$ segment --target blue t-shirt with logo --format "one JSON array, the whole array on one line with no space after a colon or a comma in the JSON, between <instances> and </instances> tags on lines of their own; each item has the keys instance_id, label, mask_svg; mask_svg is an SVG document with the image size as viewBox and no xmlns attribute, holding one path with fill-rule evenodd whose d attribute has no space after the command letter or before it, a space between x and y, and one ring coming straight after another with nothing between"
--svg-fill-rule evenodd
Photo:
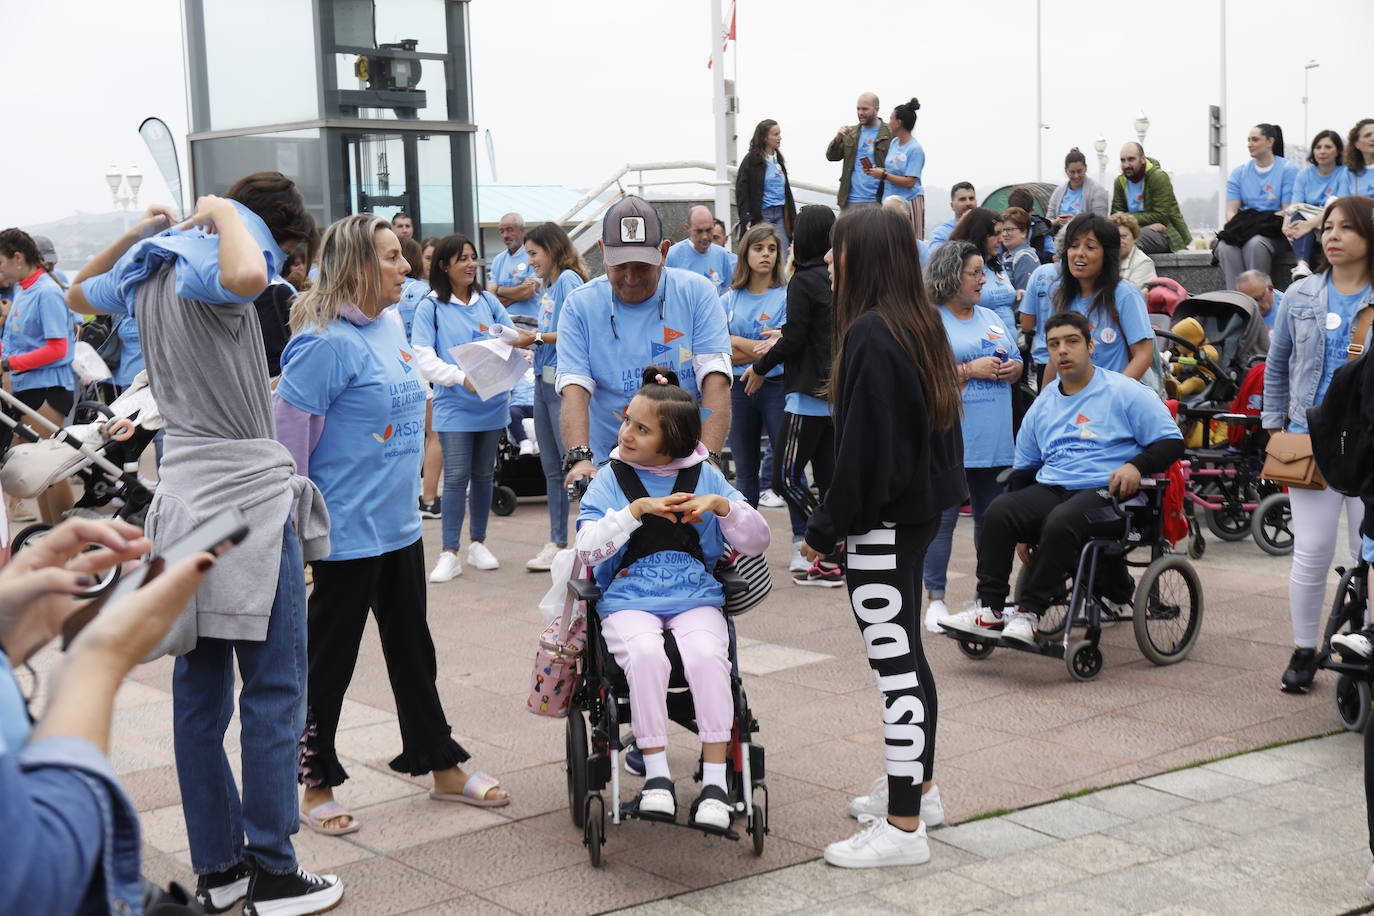
<instances>
[{"instance_id":1,"label":"blue t-shirt with logo","mask_svg":"<svg viewBox=\"0 0 1374 916\"><path fill-rule=\"evenodd\" d=\"M963 413L964 466L972 468L1004 467L1010 464L1013 456L1011 383L971 377L962 389ZM996 356L999 346L1010 359L1017 359L1014 336L993 311L977 305L968 319L960 319L946 306L940 306L940 314L956 363L964 363L987 356Z\"/></svg>"},{"instance_id":2,"label":"blue t-shirt with logo","mask_svg":"<svg viewBox=\"0 0 1374 916\"><path fill-rule=\"evenodd\" d=\"M784 206L786 199L786 181L781 164L776 156L764 158L764 181L762 203L762 207Z\"/></svg>"},{"instance_id":3,"label":"blue t-shirt with logo","mask_svg":"<svg viewBox=\"0 0 1374 916\"><path fill-rule=\"evenodd\" d=\"M1076 189L1066 186L1065 191L1061 198L1058 216L1076 216L1082 213L1084 208L1083 187Z\"/></svg>"},{"instance_id":4,"label":"blue t-shirt with logo","mask_svg":"<svg viewBox=\"0 0 1374 916\"><path fill-rule=\"evenodd\" d=\"M991 267L985 264L984 269L985 283L982 289L978 305L994 311L1005 327L1015 327L1016 291L1008 274L1003 270L994 271Z\"/></svg>"},{"instance_id":5,"label":"blue t-shirt with logo","mask_svg":"<svg viewBox=\"0 0 1374 916\"><path fill-rule=\"evenodd\" d=\"M71 366L75 344L74 322L76 317L67 307L64 293L55 280L44 271L25 288L21 281L13 285L11 308L0 341L4 357L12 358L35 351L45 346L48 339L66 339L67 351L64 356L45 365L22 371L14 370L11 374L11 389L15 391L54 387L73 390L75 383Z\"/></svg>"},{"instance_id":6,"label":"blue t-shirt with logo","mask_svg":"<svg viewBox=\"0 0 1374 916\"><path fill-rule=\"evenodd\" d=\"M408 340L411 335L415 313L420 301L430 293L430 286L423 281L412 277L408 277L403 281L401 297L396 306L397 311L402 320Z\"/></svg>"},{"instance_id":7,"label":"blue t-shirt with logo","mask_svg":"<svg viewBox=\"0 0 1374 916\"><path fill-rule=\"evenodd\" d=\"M729 289L736 261L729 251L713 242L704 254L697 252L690 239L685 239L672 245L665 260L665 266L688 270L709 279L720 294Z\"/></svg>"},{"instance_id":8,"label":"blue t-shirt with logo","mask_svg":"<svg viewBox=\"0 0 1374 916\"><path fill-rule=\"evenodd\" d=\"M431 347L441 361L457 365L449 349L462 344L492 339L488 329L493 324L510 325L510 316L493 294L483 290L472 303L462 302L456 297L445 303L439 303L434 292L424 298L417 307L411 337L413 345ZM436 385L433 401L433 430L440 432L471 432L501 429L509 424L510 393L495 396L485 401L461 385Z\"/></svg>"},{"instance_id":9,"label":"blue t-shirt with logo","mask_svg":"<svg viewBox=\"0 0 1374 916\"><path fill-rule=\"evenodd\" d=\"M724 600L721 585L712 572L723 551L724 541L717 516L708 512L701 522L691 524L698 534L706 565L682 551L664 551L644 557L630 565L621 576L612 576L626 548L594 567L594 577L604 596L597 602L597 611L603 618L620 610L635 609L667 618L700 606L722 607ZM592 481L580 504L578 523L600 519L607 513L626 508L630 502L621 489L615 473L608 467L602 469ZM733 503L744 499L711 462L702 462L695 494L718 494ZM650 497L664 497L674 492L675 475L662 476L633 469Z\"/></svg>"},{"instance_id":10,"label":"blue t-shirt with logo","mask_svg":"<svg viewBox=\"0 0 1374 916\"><path fill-rule=\"evenodd\" d=\"M1149 320L1145 300L1137 286L1126 280L1120 280L1115 291L1115 304L1120 320L1120 325L1114 324L1102 310L1090 309L1092 298L1081 297L1072 302L1069 308L1087 316L1092 326L1092 333L1095 344L1092 359L1093 365L1121 373L1130 362L1129 346L1142 340L1154 340L1155 334Z\"/></svg>"},{"instance_id":11,"label":"blue t-shirt with logo","mask_svg":"<svg viewBox=\"0 0 1374 916\"><path fill-rule=\"evenodd\" d=\"M1128 212L1143 212L1145 208L1143 199L1144 193L1143 175L1141 181L1126 181L1126 196Z\"/></svg>"},{"instance_id":12,"label":"blue t-shirt with logo","mask_svg":"<svg viewBox=\"0 0 1374 916\"><path fill-rule=\"evenodd\" d=\"M1241 208L1269 212L1278 211L1283 203L1293 200L1293 191L1298 171L1297 166L1285 159L1276 158L1272 166L1262 174L1253 158L1232 170L1227 183L1227 201L1239 201Z\"/></svg>"},{"instance_id":13,"label":"blue t-shirt with logo","mask_svg":"<svg viewBox=\"0 0 1374 916\"><path fill-rule=\"evenodd\" d=\"M878 165L874 156L874 149L880 126L861 128L857 139L851 179L851 185L847 203L876 201L879 183L878 179L871 177L865 173L862 161L866 156L872 165Z\"/></svg>"},{"instance_id":14,"label":"blue t-shirt with logo","mask_svg":"<svg viewBox=\"0 0 1374 916\"><path fill-rule=\"evenodd\" d=\"M1060 266L1056 263L1042 264L1033 272L1027 283L1026 290L1018 309L1019 314L1031 315L1035 317L1035 328L1031 354L1032 362L1043 365L1048 363L1049 357L1044 337L1044 325L1053 310L1053 291L1058 287L1060 278Z\"/></svg>"},{"instance_id":15,"label":"blue t-shirt with logo","mask_svg":"<svg viewBox=\"0 0 1374 916\"><path fill-rule=\"evenodd\" d=\"M957 224L957 218L952 218L934 229L931 233L929 241L930 249L932 252L947 241Z\"/></svg>"},{"instance_id":16,"label":"blue t-shirt with logo","mask_svg":"<svg viewBox=\"0 0 1374 916\"><path fill-rule=\"evenodd\" d=\"M1343 165L1338 165L1327 175L1322 175L1316 165L1310 164L1300 170L1294 181L1290 202L1300 202L1316 206L1324 206L1329 198L1340 195L1342 187L1347 183L1348 169Z\"/></svg>"},{"instance_id":17,"label":"blue t-shirt with logo","mask_svg":"<svg viewBox=\"0 0 1374 916\"><path fill-rule=\"evenodd\" d=\"M1347 171L1338 194L1340 196L1352 195L1374 197L1374 168L1367 168L1358 174L1347 169Z\"/></svg>"},{"instance_id":18,"label":"blue t-shirt with logo","mask_svg":"<svg viewBox=\"0 0 1374 916\"><path fill-rule=\"evenodd\" d=\"M895 138L891 141L883 166L888 173L904 177L915 177L917 181L912 188L902 188L891 182L884 183L884 199L895 197L909 200L924 196L923 187L920 180L925 161L924 151L914 134L906 144L902 144Z\"/></svg>"},{"instance_id":19,"label":"blue t-shirt with logo","mask_svg":"<svg viewBox=\"0 0 1374 916\"><path fill-rule=\"evenodd\" d=\"M1368 285L1352 294L1341 294L1334 285L1328 270L1326 280L1327 315L1325 333L1325 352L1322 375L1313 403L1321 404L1336 371L1347 362L1348 350L1351 340L1352 322L1362 303L1369 297L1370 289Z\"/></svg>"},{"instance_id":20,"label":"blue t-shirt with logo","mask_svg":"<svg viewBox=\"0 0 1374 916\"><path fill-rule=\"evenodd\" d=\"M489 267L489 277L499 285L505 287L518 286L536 276L528 261L528 253L522 244L514 254L504 249L491 260ZM507 308L510 315L536 315L536 296L513 303Z\"/></svg>"},{"instance_id":21,"label":"blue t-shirt with logo","mask_svg":"<svg viewBox=\"0 0 1374 916\"><path fill-rule=\"evenodd\" d=\"M1156 393L1135 380L1098 367L1087 385L1075 395L1065 395L1058 380L1042 391L1026 413L1017 437L1014 466L1019 469L1039 468L1036 479L1043 484L1077 490L1106 487L1112 472L1158 440L1182 438L1178 425Z\"/></svg>"},{"instance_id":22,"label":"blue t-shirt with logo","mask_svg":"<svg viewBox=\"0 0 1374 916\"><path fill-rule=\"evenodd\" d=\"M800 416L817 417L830 417L829 403L821 399L801 392L790 392L785 395L784 412Z\"/></svg>"},{"instance_id":23,"label":"blue t-shirt with logo","mask_svg":"<svg viewBox=\"0 0 1374 916\"><path fill-rule=\"evenodd\" d=\"M544 333L557 332L562 307L568 293L585 283L575 271L565 269L561 271L556 281L550 286L544 286L536 296L538 329ZM552 384L556 381L557 353L556 344L544 344L534 348L534 367L536 379Z\"/></svg>"},{"instance_id":24,"label":"blue t-shirt with logo","mask_svg":"<svg viewBox=\"0 0 1374 916\"><path fill-rule=\"evenodd\" d=\"M786 321L786 286L778 286L757 295L751 293L746 289L732 289L722 295L721 302L726 318L729 335L761 341L765 330L781 327ZM780 363L766 374L767 378L781 377L784 367ZM741 377L749 364L737 364L732 367L735 379Z\"/></svg>"},{"instance_id":25,"label":"blue t-shirt with logo","mask_svg":"<svg viewBox=\"0 0 1374 916\"><path fill-rule=\"evenodd\" d=\"M731 347L724 314L716 289L704 277L686 270L664 268L657 291L642 303L628 304L615 297L608 279L603 274L568 294L559 321L558 386L570 375L590 379L594 387L590 403L589 443L597 462L606 460L617 441L621 413L640 386L644 367L663 364L676 370L682 387L700 400L700 381L696 375L694 357L718 354L729 364Z\"/></svg>"},{"instance_id":26,"label":"blue t-shirt with logo","mask_svg":"<svg viewBox=\"0 0 1374 916\"><path fill-rule=\"evenodd\" d=\"M423 535L417 504L424 443L426 391L398 315L385 313L363 327L334 318L325 328L302 331L293 336L281 355L282 374L275 393L297 409L325 418L321 436L310 456L309 476L321 490L330 514L331 561L378 556L413 544Z\"/></svg>"}]
</instances>

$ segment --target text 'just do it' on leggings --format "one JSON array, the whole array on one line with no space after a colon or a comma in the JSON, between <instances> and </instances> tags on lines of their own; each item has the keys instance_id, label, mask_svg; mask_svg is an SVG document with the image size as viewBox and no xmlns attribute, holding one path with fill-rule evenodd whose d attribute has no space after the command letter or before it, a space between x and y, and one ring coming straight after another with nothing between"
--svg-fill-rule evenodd
<instances>
[{"instance_id":1,"label":"text 'just do it' on leggings","mask_svg":"<svg viewBox=\"0 0 1374 916\"><path fill-rule=\"evenodd\" d=\"M937 711L937 699L933 676L922 649L919 620L921 603L920 580L924 556L940 522L937 517L920 524L887 526L846 538L847 579L846 584L871 668L875 671L883 701L884 743L889 794L888 815L908 818L919 815L922 783L932 779Z\"/></svg>"}]
</instances>

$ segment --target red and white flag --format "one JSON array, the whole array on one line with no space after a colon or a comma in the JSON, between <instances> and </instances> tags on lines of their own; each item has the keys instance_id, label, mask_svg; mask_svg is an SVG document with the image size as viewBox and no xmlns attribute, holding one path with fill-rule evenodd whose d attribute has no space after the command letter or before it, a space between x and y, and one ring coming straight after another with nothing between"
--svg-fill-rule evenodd
<instances>
[{"instance_id":1,"label":"red and white flag","mask_svg":"<svg viewBox=\"0 0 1374 916\"><path fill-rule=\"evenodd\" d=\"M736 4L735 0L731 0L729 7L728 14L725 19L729 21L727 26L723 20L721 32L722 56L727 51L730 40L737 40L736 23ZM708 59L708 69L712 68L713 64L713 59Z\"/></svg>"}]
</instances>

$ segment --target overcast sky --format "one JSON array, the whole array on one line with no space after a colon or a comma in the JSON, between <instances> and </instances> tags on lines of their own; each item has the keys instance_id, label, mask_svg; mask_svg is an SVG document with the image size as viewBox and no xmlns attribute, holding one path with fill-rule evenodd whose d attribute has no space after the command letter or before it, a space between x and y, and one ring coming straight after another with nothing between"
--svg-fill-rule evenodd
<instances>
[{"instance_id":1,"label":"overcast sky","mask_svg":"<svg viewBox=\"0 0 1374 916\"><path fill-rule=\"evenodd\" d=\"M824 148L838 126L852 121L855 96L864 89L878 92L884 112L915 94L922 104L916 132L927 152L926 183L941 188L966 177L983 189L1035 178L1035 3L1030 0L843 0L739 0L738 86L742 153L753 124L766 116L780 121L792 178L833 184L839 167L824 160ZM477 125L492 132L502 181L591 186L624 162L712 157L709 0L474 0L471 7ZM42 3L7 3L1 22L12 115L0 147L7 183L0 204L0 225L24 224L112 208L104 174L109 164L138 165L147 176L142 199L166 200L169 194L135 129L144 117L157 114L182 136L187 125L178 0L96 3L89 0L48 0ZM1091 143L1100 132L1108 139L1109 176L1138 109L1150 116L1147 150L1178 175L1207 170L1206 105L1219 101L1219 0L1160 0L1128 4L1043 0L1044 179L1058 180L1064 151L1080 145L1097 175ZM1245 130L1258 120L1280 123L1292 145L1303 132L1303 64L1312 58L1309 131L1331 126L1344 134L1357 119L1374 115L1367 71L1374 7L1370 0L1327 0L1314 17L1281 0L1232 0L1228 7L1228 166L1243 161ZM272 66L245 49L243 67ZM491 180L483 150L479 180Z\"/></svg>"}]
</instances>

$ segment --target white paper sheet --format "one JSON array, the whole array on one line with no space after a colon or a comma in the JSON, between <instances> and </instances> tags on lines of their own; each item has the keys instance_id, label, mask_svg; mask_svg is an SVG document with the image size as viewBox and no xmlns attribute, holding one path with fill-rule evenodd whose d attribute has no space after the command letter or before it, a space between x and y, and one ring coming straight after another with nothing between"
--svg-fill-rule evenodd
<instances>
[{"instance_id":1,"label":"white paper sheet","mask_svg":"<svg viewBox=\"0 0 1374 916\"><path fill-rule=\"evenodd\" d=\"M522 353L502 341L493 339L454 346L448 349L457 365L465 374L480 398L484 401L501 394L511 391L524 375L529 366Z\"/></svg>"}]
</instances>

